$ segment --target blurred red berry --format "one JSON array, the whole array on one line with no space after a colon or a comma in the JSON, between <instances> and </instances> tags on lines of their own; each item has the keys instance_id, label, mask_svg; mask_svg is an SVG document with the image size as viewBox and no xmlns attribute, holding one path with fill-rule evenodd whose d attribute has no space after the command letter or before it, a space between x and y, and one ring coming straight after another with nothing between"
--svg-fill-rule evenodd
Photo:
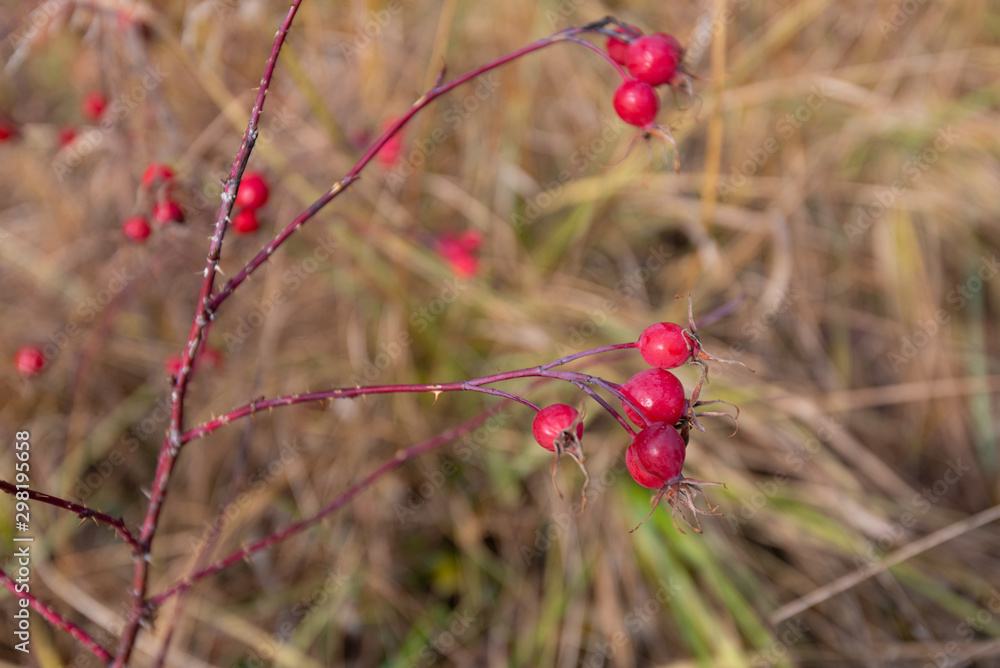
<instances>
[{"instance_id":1,"label":"blurred red berry","mask_svg":"<svg viewBox=\"0 0 1000 668\"><path fill-rule=\"evenodd\" d=\"M173 222L184 223L184 214L183 210L179 204L171 199L154 203L152 210L152 215L155 220L161 224L167 224Z\"/></svg>"},{"instance_id":2,"label":"blurred red berry","mask_svg":"<svg viewBox=\"0 0 1000 668\"><path fill-rule=\"evenodd\" d=\"M122 227L122 231L127 238L138 243L143 243L151 235L151 226L144 216L134 216L125 220Z\"/></svg>"},{"instance_id":3,"label":"blurred red berry","mask_svg":"<svg viewBox=\"0 0 1000 668\"><path fill-rule=\"evenodd\" d=\"M244 209L234 216L231 221L234 231L238 234L250 234L256 231L259 227L259 223L256 214L256 210L252 209Z\"/></svg>"},{"instance_id":4,"label":"blurred red berry","mask_svg":"<svg viewBox=\"0 0 1000 668\"><path fill-rule=\"evenodd\" d=\"M683 49L677 40L672 36L665 33L659 33L641 37L635 40L627 48L627 67L632 76L653 86L669 83L678 72L683 54Z\"/></svg>"},{"instance_id":5,"label":"blurred red berry","mask_svg":"<svg viewBox=\"0 0 1000 668\"><path fill-rule=\"evenodd\" d=\"M168 165L161 163L150 163L145 169L141 178L141 187L148 189L161 182L165 184L173 181L175 175L172 169Z\"/></svg>"},{"instance_id":6,"label":"blurred red berry","mask_svg":"<svg viewBox=\"0 0 1000 668\"><path fill-rule=\"evenodd\" d=\"M685 400L683 384L669 371L657 368L641 371L628 380L621 388L641 409L650 422L665 422L671 424L676 423L684 412ZM623 407L628 417L637 425L641 426L647 423L624 402Z\"/></svg>"},{"instance_id":7,"label":"blurred red berry","mask_svg":"<svg viewBox=\"0 0 1000 668\"><path fill-rule=\"evenodd\" d=\"M390 169L396 165L403 150L403 129L401 128L397 133L387 140L385 144L381 147L376 155L376 158L381 166L386 169ZM388 130L398 119L394 118L390 118L385 121L382 126L382 133Z\"/></svg>"},{"instance_id":8,"label":"blurred red berry","mask_svg":"<svg viewBox=\"0 0 1000 668\"><path fill-rule=\"evenodd\" d=\"M73 142L77 136L77 132L75 128L71 126L65 126L58 131L57 141L60 148L64 148Z\"/></svg>"},{"instance_id":9,"label":"blurred red berry","mask_svg":"<svg viewBox=\"0 0 1000 668\"><path fill-rule=\"evenodd\" d=\"M35 376L41 373L46 364L44 353L39 347L32 345L25 345L17 350L14 357L14 365L18 374L26 378Z\"/></svg>"},{"instance_id":10,"label":"blurred red berry","mask_svg":"<svg viewBox=\"0 0 1000 668\"><path fill-rule=\"evenodd\" d=\"M4 121L0 121L0 143L4 142L15 137L17 134L17 130L15 126Z\"/></svg>"},{"instance_id":11,"label":"blurred red berry","mask_svg":"<svg viewBox=\"0 0 1000 668\"><path fill-rule=\"evenodd\" d=\"M664 422L654 422L636 435L629 449L634 449L634 454L638 464L647 472L665 482L669 481L681 474L686 452L686 447L680 434L672 425Z\"/></svg>"},{"instance_id":12,"label":"blurred red berry","mask_svg":"<svg viewBox=\"0 0 1000 668\"><path fill-rule=\"evenodd\" d=\"M541 409L535 417L532 424L532 432L535 439L542 447L550 451L556 451L555 443L564 430L568 429L577 418L579 414L577 409L565 404L554 404ZM575 429L577 440L583 437L583 422L578 422Z\"/></svg>"},{"instance_id":13,"label":"blurred red berry","mask_svg":"<svg viewBox=\"0 0 1000 668\"><path fill-rule=\"evenodd\" d=\"M103 93L96 91L92 91L85 94L81 101L81 111L84 118L92 122L98 121L103 114L107 107L108 101L106 97Z\"/></svg>"},{"instance_id":14,"label":"blurred red berry","mask_svg":"<svg viewBox=\"0 0 1000 668\"><path fill-rule=\"evenodd\" d=\"M653 125L659 108L659 101L652 86L646 82L635 80L626 80L617 90L613 99L614 108L621 119L630 124L643 128Z\"/></svg>"},{"instance_id":15,"label":"blurred red berry","mask_svg":"<svg viewBox=\"0 0 1000 668\"><path fill-rule=\"evenodd\" d=\"M459 235L446 234L438 238L435 243L435 250L449 265L454 274L462 278L468 278L473 276L478 272L479 264L477 253L482 244L482 234L475 230L467 230Z\"/></svg>"},{"instance_id":16,"label":"blurred red berry","mask_svg":"<svg viewBox=\"0 0 1000 668\"><path fill-rule=\"evenodd\" d=\"M620 26L611 26L613 30L623 35L623 39L612 37L608 37L606 49L608 54L614 61L620 65L625 66L627 62L627 55L629 44L636 37ZM628 26L635 31L635 34L641 36L641 31L633 26Z\"/></svg>"},{"instance_id":17,"label":"blurred red berry","mask_svg":"<svg viewBox=\"0 0 1000 668\"><path fill-rule=\"evenodd\" d=\"M237 207L241 207L247 209L255 209L259 208L265 204L269 197L269 189L266 180L260 173L254 172L246 172L243 176L236 197L235 203Z\"/></svg>"},{"instance_id":18,"label":"blurred red berry","mask_svg":"<svg viewBox=\"0 0 1000 668\"><path fill-rule=\"evenodd\" d=\"M206 345L202 350L200 355L198 358L198 362L207 365L208 368L213 369L217 369L221 367L224 359L222 353L217 349Z\"/></svg>"},{"instance_id":19,"label":"blurred red berry","mask_svg":"<svg viewBox=\"0 0 1000 668\"><path fill-rule=\"evenodd\" d=\"M170 376L175 376L180 372L182 361L182 356L179 354L175 354L167 357L164 361L164 369Z\"/></svg>"},{"instance_id":20,"label":"blurred red berry","mask_svg":"<svg viewBox=\"0 0 1000 668\"><path fill-rule=\"evenodd\" d=\"M688 361L697 350L697 345L681 326L666 321L648 326L641 334L638 341L640 354L650 366L665 369L676 368Z\"/></svg>"}]
</instances>

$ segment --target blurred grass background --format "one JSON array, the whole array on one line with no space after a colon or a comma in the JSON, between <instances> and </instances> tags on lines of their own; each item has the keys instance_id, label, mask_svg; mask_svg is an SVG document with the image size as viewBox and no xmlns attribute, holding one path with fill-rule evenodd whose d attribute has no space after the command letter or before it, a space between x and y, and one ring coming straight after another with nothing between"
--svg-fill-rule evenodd
<instances>
[{"instance_id":1,"label":"blurred grass background","mask_svg":"<svg viewBox=\"0 0 1000 668\"><path fill-rule=\"evenodd\" d=\"M452 77L555 30L612 14L649 32L670 31L686 44L698 100L665 95L661 121L672 126L682 155L679 175L656 142L620 161L634 133L613 116L613 69L582 47L562 45L534 54L444 98L415 119L396 173L376 166L297 234L222 310L211 334L224 365L198 375L187 404L189 426L259 397L343 385L451 381L536 365L585 348L633 340L652 321L684 321L689 291L698 317L724 307L726 315L701 328L707 350L755 369L716 365L704 396L740 405L739 432L716 420L691 439L686 474L727 484L708 493L726 515L703 519L704 535L677 533L665 508L634 534L627 533L648 511L649 494L624 473L625 433L590 400L584 441L592 483L585 513L577 512L581 477L568 462L560 466L561 501L551 486L547 454L531 440L529 410L507 405L477 431L401 468L311 531L203 582L163 608L137 648L134 665L150 664L165 630L176 625L168 664L182 666L854 666L1000 666L1000 551L997 429L1000 202L1000 16L996 2L546 2L305 2L278 64L251 167L266 172L274 188L260 235L228 238L221 268L230 277L281 227L350 167L385 120L406 110L446 63ZM20 126L20 137L0 145L0 256L4 317L0 348L6 360L25 342L53 345L47 372L26 382L7 365L0 376L0 418L6 438L31 430L33 486L139 523L166 423L164 359L184 345L223 179L237 150L270 44L286 4L216 0L155 6L108 3L5 3L0 113ZM215 559L314 512L397 452L496 405L479 394L393 396L281 410L233 424L183 451L154 551L153 594L189 573L206 538ZM108 531L35 504L34 592L113 648L132 580L128 549ZM138 175L154 159L176 166L188 223L159 230L145 247L123 241L120 221L144 208ZM434 235L472 228L485 236L480 274L458 283L428 244ZM31 666L94 665L81 647L35 618ZM108 127L80 125L79 98L97 88L123 104ZM643 366L637 354L618 354L576 368L621 383ZM536 403L584 401L573 387L511 383ZM56 135L66 125L78 126L78 143L59 150ZM9 666L25 661L4 631L2 655ZM10 545L12 510L0 513L0 535ZM0 604L11 629L12 596Z\"/></svg>"}]
</instances>

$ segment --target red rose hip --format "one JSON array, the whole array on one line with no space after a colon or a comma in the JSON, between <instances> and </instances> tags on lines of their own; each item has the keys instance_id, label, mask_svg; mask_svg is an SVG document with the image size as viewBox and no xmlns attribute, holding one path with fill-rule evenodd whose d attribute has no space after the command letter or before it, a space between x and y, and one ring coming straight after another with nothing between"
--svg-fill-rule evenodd
<instances>
[{"instance_id":1,"label":"red rose hip","mask_svg":"<svg viewBox=\"0 0 1000 668\"><path fill-rule=\"evenodd\" d=\"M540 410L533 420L532 427L532 432L535 439L543 448L554 452L556 448L555 443L563 431L569 428L579 415L577 409L565 404L554 404ZM583 422L578 422L575 430L577 439L582 438L583 432Z\"/></svg>"},{"instance_id":2,"label":"red rose hip","mask_svg":"<svg viewBox=\"0 0 1000 668\"><path fill-rule=\"evenodd\" d=\"M627 54L630 41L637 36L641 36L641 31L630 24L629 28L635 32L630 34L626 29L619 26L612 26L612 30L616 31L623 36L623 38L609 37L606 46L606 50L609 56L618 64L624 66L627 64Z\"/></svg>"},{"instance_id":3,"label":"red rose hip","mask_svg":"<svg viewBox=\"0 0 1000 668\"><path fill-rule=\"evenodd\" d=\"M654 86L669 83L677 73L680 66L683 50L680 44L673 36L663 33L659 33L641 37L633 41L628 47L626 62L629 71L633 77Z\"/></svg>"},{"instance_id":4,"label":"red rose hip","mask_svg":"<svg viewBox=\"0 0 1000 668\"><path fill-rule=\"evenodd\" d=\"M659 107L659 101L654 89L650 84L636 80L627 80L617 90L613 99L614 108L619 117L627 123L643 128L653 126Z\"/></svg>"},{"instance_id":5,"label":"red rose hip","mask_svg":"<svg viewBox=\"0 0 1000 668\"><path fill-rule=\"evenodd\" d=\"M41 373L46 364L44 353L39 347L32 345L26 345L17 350L14 357L14 365L18 374L26 378L35 376Z\"/></svg>"},{"instance_id":6,"label":"red rose hip","mask_svg":"<svg viewBox=\"0 0 1000 668\"><path fill-rule=\"evenodd\" d=\"M634 449L634 453L637 463L648 473L667 483L681 474L686 452L686 447L678 431L670 424L663 422L655 422L636 435L629 449Z\"/></svg>"},{"instance_id":7,"label":"red rose hip","mask_svg":"<svg viewBox=\"0 0 1000 668\"><path fill-rule=\"evenodd\" d=\"M81 101L81 112L84 117L93 122L98 121L107 107L108 101L106 97L103 93L96 91L92 91L85 94Z\"/></svg>"},{"instance_id":8,"label":"red rose hip","mask_svg":"<svg viewBox=\"0 0 1000 668\"><path fill-rule=\"evenodd\" d=\"M633 479L639 484L644 487L652 489L659 489L664 485L663 480L647 472L638 461L635 448L631 446L626 451L626 465L629 472Z\"/></svg>"},{"instance_id":9,"label":"red rose hip","mask_svg":"<svg viewBox=\"0 0 1000 668\"><path fill-rule=\"evenodd\" d=\"M169 184L174 178L174 172L168 165L161 163L152 163L147 166L142 175L141 180L141 186L147 189L159 183Z\"/></svg>"},{"instance_id":10,"label":"red rose hip","mask_svg":"<svg viewBox=\"0 0 1000 668\"><path fill-rule=\"evenodd\" d=\"M152 211L152 215L155 220L162 224L167 224L171 222L183 223L184 219L184 215L183 210L178 203L172 200L165 200L167 201L157 202L153 205Z\"/></svg>"},{"instance_id":11,"label":"red rose hip","mask_svg":"<svg viewBox=\"0 0 1000 668\"><path fill-rule=\"evenodd\" d=\"M681 326L667 322L662 322L651 325L644 330L640 336L638 342L639 351L644 360L651 366L666 369L676 368L688 361L697 350L697 345Z\"/></svg>"},{"instance_id":12,"label":"red rose hip","mask_svg":"<svg viewBox=\"0 0 1000 668\"><path fill-rule=\"evenodd\" d=\"M122 227L123 234L129 239L135 242L140 243L144 242L151 234L151 227L147 220L142 216L134 216L125 220Z\"/></svg>"},{"instance_id":13,"label":"red rose hip","mask_svg":"<svg viewBox=\"0 0 1000 668\"><path fill-rule=\"evenodd\" d=\"M683 384L669 371L657 368L644 370L635 375L622 385L622 391L632 398L651 422L665 422L672 425L678 421L684 412L685 398ZM627 415L635 424L642 426L647 423L623 401L623 407Z\"/></svg>"},{"instance_id":14,"label":"red rose hip","mask_svg":"<svg viewBox=\"0 0 1000 668\"><path fill-rule=\"evenodd\" d=\"M248 209L255 209L259 208L265 204L269 197L269 189L266 180L260 173L254 172L246 172L242 179L237 193L235 202L236 206Z\"/></svg>"},{"instance_id":15,"label":"red rose hip","mask_svg":"<svg viewBox=\"0 0 1000 668\"><path fill-rule=\"evenodd\" d=\"M254 209L245 209L232 218L232 227L237 234L250 234L259 229L259 223Z\"/></svg>"}]
</instances>

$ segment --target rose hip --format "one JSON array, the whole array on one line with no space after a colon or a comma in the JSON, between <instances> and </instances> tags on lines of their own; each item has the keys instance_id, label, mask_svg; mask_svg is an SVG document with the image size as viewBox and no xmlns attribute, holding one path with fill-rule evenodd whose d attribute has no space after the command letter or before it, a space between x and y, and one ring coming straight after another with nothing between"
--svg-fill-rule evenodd
<instances>
[{"instance_id":1,"label":"rose hip","mask_svg":"<svg viewBox=\"0 0 1000 668\"><path fill-rule=\"evenodd\" d=\"M641 371L628 380L621 388L642 410L650 422L665 422L672 425L679 420L685 409L685 398L683 385L673 374L665 370L656 368ZM627 415L635 424L642 426L647 423L623 401L623 407Z\"/></svg>"},{"instance_id":2,"label":"rose hip","mask_svg":"<svg viewBox=\"0 0 1000 668\"><path fill-rule=\"evenodd\" d=\"M14 365L18 374L26 378L35 376L41 373L47 363L43 352L39 347L32 345L25 345L17 350L14 357Z\"/></svg>"},{"instance_id":3,"label":"rose hip","mask_svg":"<svg viewBox=\"0 0 1000 668\"><path fill-rule=\"evenodd\" d=\"M122 227L122 231L127 238L135 242L140 243L144 242L151 234L151 228L145 217L141 216L134 216L125 220Z\"/></svg>"},{"instance_id":4,"label":"rose hip","mask_svg":"<svg viewBox=\"0 0 1000 668\"><path fill-rule=\"evenodd\" d=\"M681 436L671 423L655 422L636 435L629 449L634 449L637 463L647 472L665 482L669 482L681 474L686 452L686 447Z\"/></svg>"},{"instance_id":5,"label":"rose hip","mask_svg":"<svg viewBox=\"0 0 1000 668\"><path fill-rule=\"evenodd\" d=\"M664 483L661 479L645 470L637 459L635 447L631 446L627 448L625 457L627 469L634 480L639 484L644 487L652 489L658 489L662 487Z\"/></svg>"},{"instance_id":6,"label":"rose hip","mask_svg":"<svg viewBox=\"0 0 1000 668\"><path fill-rule=\"evenodd\" d=\"M627 123L643 128L647 128L653 125L659 108L659 101L653 87L648 83L632 79L625 81L617 90L613 99L613 105L619 117Z\"/></svg>"},{"instance_id":7,"label":"rose hip","mask_svg":"<svg viewBox=\"0 0 1000 668\"><path fill-rule=\"evenodd\" d=\"M628 46L627 55L627 67L632 76L653 86L669 83L678 72L683 54L683 50L680 44L673 36L663 33L659 33L641 37L635 40Z\"/></svg>"},{"instance_id":8,"label":"rose hip","mask_svg":"<svg viewBox=\"0 0 1000 668\"><path fill-rule=\"evenodd\" d=\"M679 325L667 322L661 322L649 326L643 331L638 340L640 354L650 366L665 369L676 368L690 360L697 350L697 345L690 335Z\"/></svg>"},{"instance_id":9,"label":"rose hip","mask_svg":"<svg viewBox=\"0 0 1000 668\"><path fill-rule=\"evenodd\" d=\"M561 436L562 432L569 428L577 419L579 414L576 408L565 404L554 404L542 409L535 417L532 424L532 432L535 439L543 448L554 452L556 448L556 442ZM575 431L577 439L583 438L583 422L577 422Z\"/></svg>"},{"instance_id":10,"label":"rose hip","mask_svg":"<svg viewBox=\"0 0 1000 668\"><path fill-rule=\"evenodd\" d=\"M259 208L265 204L269 197L269 189L266 180L260 173L254 172L248 172L243 175L235 201L236 206L248 209L255 209Z\"/></svg>"}]
</instances>

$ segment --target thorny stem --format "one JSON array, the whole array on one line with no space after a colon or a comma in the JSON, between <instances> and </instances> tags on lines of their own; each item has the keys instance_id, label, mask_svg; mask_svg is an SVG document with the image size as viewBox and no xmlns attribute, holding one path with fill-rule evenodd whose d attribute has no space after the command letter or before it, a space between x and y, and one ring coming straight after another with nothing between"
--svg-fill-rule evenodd
<instances>
[{"instance_id":1,"label":"thorny stem","mask_svg":"<svg viewBox=\"0 0 1000 668\"><path fill-rule=\"evenodd\" d=\"M13 495L19 492L26 492L29 499L38 501L72 512L78 516L81 520L92 519L97 523L103 523L113 528L126 543L132 548L133 552L138 552L140 548L139 544L125 525L123 518L116 518L99 511L94 510L86 506L33 490L18 490L16 486L6 481L0 481L0 491Z\"/></svg>"},{"instance_id":2,"label":"thorny stem","mask_svg":"<svg viewBox=\"0 0 1000 668\"><path fill-rule=\"evenodd\" d=\"M299 533L340 508L383 476L398 468L403 464L436 448L453 439L471 431L485 422L502 408L502 403L483 412L462 424L451 428L428 440L397 452L394 457L366 476L313 516L293 524L280 531L255 542L203 569L149 599L149 605L153 607L158 606L171 596L187 590L197 582L231 565L247 558L260 551L283 541Z\"/></svg>"},{"instance_id":3,"label":"thorny stem","mask_svg":"<svg viewBox=\"0 0 1000 668\"><path fill-rule=\"evenodd\" d=\"M131 606L114 661L113 668L123 668L128 662L141 624L146 613L145 597L148 585L150 554L169 480L180 448L183 424L184 401L194 358L204 337L205 329L212 317L209 301L221 254L223 239L234 203L238 185L249 159L258 134L258 124L280 51L302 0L293 0L276 34L246 130L222 195L222 202L208 252L202 285L187 344L182 353L181 367L176 376L171 394L171 413L169 430L160 451L148 508L141 529L139 539L140 551L134 555L133 587L131 594Z\"/></svg>"},{"instance_id":4,"label":"thorny stem","mask_svg":"<svg viewBox=\"0 0 1000 668\"><path fill-rule=\"evenodd\" d=\"M28 600L30 606L54 627L66 632L85 646L99 659L106 663L111 661L112 655L87 633L82 629L66 619L30 594L19 591L20 586L4 571L0 569L0 583L16 597Z\"/></svg>"},{"instance_id":5,"label":"thorny stem","mask_svg":"<svg viewBox=\"0 0 1000 668\"><path fill-rule=\"evenodd\" d=\"M439 83L430 89L414 102L409 109L392 124L385 131L368 149L351 169L324 194L292 221L211 298L208 303L208 312L212 314L246 278L265 262L270 256L287 238L360 177L360 173L382 148L391 139L421 110L439 97L487 72L497 68L525 55L563 41L572 41L595 51L613 65L624 78L628 78L624 70L603 51L594 45L577 37L577 35L596 31L595 27L599 22L587 26L566 28L472 70L446 83Z\"/></svg>"},{"instance_id":6,"label":"thorny stem","mask_svg":"<svg viewBox=\"0 0 1000 668\"><path fill-rule=\"evenodd\" d=\"M522 56L562 41L576 42L602 55L625 78L625 71L600 49L577 36L589 32L606 32L605 26L619 23L610 17L583 26L564 29L473 70L447 83L438 83L421 97L371 145L354 166L323 195L292 221L217 292L214 287L224 239L240 181L248 163L257 138L259 121L278 57L302 0L293 0L276 34L244 136L223 191L222 200L206 260L203 281L187 343L182 353L180 369L172 381L170 425L159 455L147 510L137 539L112 518L103 520L114 526L133 549L134 566L131 605L112 666L120 668L128 663L139 629L150 610L146 598L151 550L171 476L182 444L210 432L233 419L273 406L381 392L470 390L496 395L537 408L529 402L509 393L482 385L510 378L537 376L561 378L584 388L589 384L596 384L620 395L617 386L583 374L557 372L541 367L523 373L438 386L408 386L361 388L297 395L252 403L188 433L183 433L184 403L194 364L207 338L207 331L220 305L298 229L357 179L364 168L385 144L418 112L438 97L490 70L497 68ZM260 541L217 566L221 568L292 535L316 520L311 518ZM371 482L366 478L316 517L327 515ZM433 440L402 452L408 458L436 446L437 440ZM396 458L371 475L377 477L406 461ZM556 366L583 355L575 355L552 364ZM616 412L611 411L630 432L628 425Z\"/></svg>"},{"instance_id":7,"label":"thorny stem","mask_svg":"<svg viewBox=\"0 0 1000 668\"><path fill-rule=\"evenodd\" d=\"M640 414L642 410L621 390L620 386L597 377L578 372L551 370L554 365L565 363L559 360L545 365L500 373L475 379L448 383L359 386L280 396L269 399L256 400L205 423L183 434L181 440L182 444L204 437L236 419L249 416L264 410L304 403L329 401L376 394L409 393L434 393L469 391L495 395L526 405L537 412L539 407L517 395L486 386L496 383L516 379L536 377L557 379L572 383L587 392L622 423L631 434L631 429L611 406L590 389L589 385L597 385L612 393ZM631 346L633 344L621 344L594 349L601 351ZM578 354L570 357L577 358L584 354Z\"/></svg>"}]
</instances>

